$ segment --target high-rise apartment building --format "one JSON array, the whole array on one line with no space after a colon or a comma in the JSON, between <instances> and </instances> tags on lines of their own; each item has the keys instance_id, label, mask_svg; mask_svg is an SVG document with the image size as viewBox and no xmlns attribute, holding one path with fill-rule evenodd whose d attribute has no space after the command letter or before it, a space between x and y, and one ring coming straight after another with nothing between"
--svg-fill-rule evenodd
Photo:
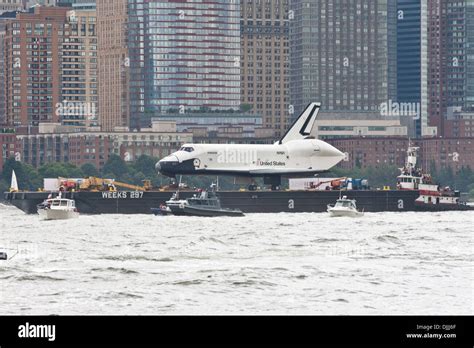
<instances>
[{"instance_id":1,"label":"high-rise apartment building","mask_svg":"<svg viewBox=\"0 0 474 348\"><path fill-rule=\"evenodd\" d=\"M129 70L130 62L127 45L127 14L128 12L126 0L110 0L97 2L97 39L98 45L97 49L98 57L98 92L100 109L99 120L100 125L104 131L113 131L116 127L123 128L129 126Z\"/></svg>"},{"instance_id":2,"label":"high-rise apartment building","mask_svg":"<svg viewBox=\"0 0 474 348\"><path fill-rule=\"evenodd\" d=\"M4 45L5 29L5 25L7 21L15 18L15 12L7 12L0 14L0 125L5 124L6 120L6 115L5 92L5 77L4 72L5 74Z\"/></svg>"},{"instance_id":3,"label":"high-rise apartment building","mask_svg":"<svg viewBox=\"0 0 474 348\"><path fill-rule=\"evenodd\" d=\"M444 84L445 64L443 55L444 49L444 40L442 40L443 34L442 26L444 13L443 6L445 0L431 0L428 4L428 56L429 66L427 83L428 89L428 105L429 125L437 128L440 136L444 135L444 128L446 109L446 104L444 90Z\"/></svg>"},{"instance_id":4,"label":"high-rise apartment building","mask_svg":"<svg viewBox=\"0 0 474 348\"><path fill-rule=\"evenodd\" d=\"M473 110L474 106L474 0L429 0L428 5L428 59L429 63L428 86L429 105L428 110L430 125L438 128L438 134L444 136L455 136L460 133L456 128L454 120L449 120L449 115L456 115L463 110L468 112Z\"/></svg>"},{"instance_id":5,"label":"high-rise apartment building","mask_svg":"<svg viewBox=\"0 0 474 348\"><path fill-rule=\"evenodd\" d=\"M412 114L401 115L402 122L411 129L410 135L418 137L429 135L436 135L437 129L428 126L428 85L427 83L429 71L428 48L429 44L428 35L428 0L397 0L397 101L399 107L411 106L416 112Z\"/></svg>"},{"instance_id":6,"label":"high-rise apartment building","mask_svg":"<svg viewBox=\"0 0 474 348\"><path fill-rule=\"evenodd\" d=\"M291 116L289 106L289 70L290 66L289 59L289 0L264 1L256 0L241 0L241 6L242 74L241 80L242 84L242 104L251 106L253 113L262 115L264 128L270 128L275 130L275 136L281 136L289 126Z\"/></svg>"},{"instance_id":7,"label":"high-rise apartment building","mask_svg":"<svg viewBox=\"0 0 474 348\"><path fill-rule=\"evenodd\" d=\"M474 0L446 0L445 9L445 26L444 31L445 43L444 48L446 63L446 97L447 107L461 107L464 109L474 110Z\"/></svg>"},{"instance_id":8,"label":"high-rise apartment building","mask_svg":"<svg viewBox=\"0 0 474 348\"><path fill-rule=\"evenodd\" d=\"M36 7L32 13L19 13L15 19L7 22L6 26L4 44L5 76L6 122L11 125L22 126L37 125L41 122L60 122L60 116L57 112L56 108L61 99L61 61L64 38L67 8L43 7Z\"/></svg>"},{"instance_id":9,"label":"high-rise apartment building","mask_svg":"<svg viewBox=\"0 0 474 348\"><path fill-rule=\"evenodd\" d=\"M290 9L291 78L290 83L291 103L294 107L296 116L309 102L318 101L322 103L322 114L350 113L354 111L361 113L378 113L383 104L396 99L396 34L396 2L384 0L290 0Z\"/></svg>"},{"instance_id":10,"label":"high-rise apartment building","mask_svg":"<svg viewBox=\"0 0 474 348\"><path fill-rule=\"evenodd\" d=\"M70 10L67 14L68 31L69 35L64 38L62 54L62 86L61 90L62 98L62 111L61 115L62 123L66 125L73 125L91 127L98 126L98 95L97 66L97 45L96 22L96 14L95 10Z\"/></svg>"},{"instance_id":11,"label":"high-rise apartment building","mask_svg":"<svg viewBox=\"0 0 474 348\"><path fill-rule=\"evenodd\" d=\"M221 110L230 109L237 110L240 106L241 93L240 86L240 59L241 55L240 36L240 1L217 0L201 1L129 0L128 45L130 52L130 103L132 128L139 128L148 124L152 116L157 116L171 112L185 113L201 109Z\"/></svg>"}]
</instances>

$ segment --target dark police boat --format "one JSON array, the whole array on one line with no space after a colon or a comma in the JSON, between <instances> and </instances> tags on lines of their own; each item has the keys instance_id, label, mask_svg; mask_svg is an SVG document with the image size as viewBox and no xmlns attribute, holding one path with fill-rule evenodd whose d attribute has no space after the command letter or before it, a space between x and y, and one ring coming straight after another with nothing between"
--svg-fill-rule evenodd
<instances>
[{"instance_id":1,"label":"dark police boat","mask_svg":"<svg viewBox=\"0 0 474 348\"><path fill-rule=\"evenodd\" d=\"M183 200L179 198L179 192L176 192L170 200L166 202L167 208L171 211L173 215L186 216L200 216L207 217L230 216L244 216L243 212L239 209L222 208L219 198L214 190L209 191L201 190L198 195L196 194L192 197Z\"/></svg>"}]
</instances>

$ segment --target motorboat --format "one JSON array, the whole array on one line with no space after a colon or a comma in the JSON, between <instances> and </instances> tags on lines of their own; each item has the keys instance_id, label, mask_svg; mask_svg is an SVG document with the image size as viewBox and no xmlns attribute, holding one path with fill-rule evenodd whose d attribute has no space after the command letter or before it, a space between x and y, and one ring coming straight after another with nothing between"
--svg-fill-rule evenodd
<instances>
[{"instance_id":1,"label":"motorboat","mask_svg":"<svg viewBox=\"0 0 474 348\"><path fill-rule=\"evenodd\" d=\"M223 208L217 195L214 191L209 191L201 190L200 192L192 197L185 200L180 200L177 194L174 195L172 199L166 202L167 207L169 208L174 215L201 216L211 217L222 216L244 216L243 212L238 209Z\"/></svg>"},{"instance_id":2,"label":"motorboat","mask_svg":"<svg viewBox=\"0 0 474 348\"><path fill-rule=\"evenodd\" d=\"M79 213L75 205L75 201L71 199L65 199L60 196L54 198L49 198L37 206L37 210L40 217L44 220L62 220L75 218L79 217Z\"/></svg>"},{"instance_id":3,"label":"motorboat","mask_svg":"<svg viewBox=\"0 0 474 348\"><path fill-rule=\"evenodd\" d=\"M161 216L172 215L172 212L170 208L163 204L158 208L151 208L151 212L155 215L157 216Z\"/></svg>"},{"instance_id":4,"label":"motorboat","mask_svg":"<svg viewBox=\"0 0 474 348\"><path fill-rule=\"evenodd\" d=\"M352 200L347 198L347 196L343 196L337 200L335 205L328 205L327 210L331 216L336 217L356 217L363 216L363 212L358 211L356 204L356 200Z\"/></svg>"}]
</instances>

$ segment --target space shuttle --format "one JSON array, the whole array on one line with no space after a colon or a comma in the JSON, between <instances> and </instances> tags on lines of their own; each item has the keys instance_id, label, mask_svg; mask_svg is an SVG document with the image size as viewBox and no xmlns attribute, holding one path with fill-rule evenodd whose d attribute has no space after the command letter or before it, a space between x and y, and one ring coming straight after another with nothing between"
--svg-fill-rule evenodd
<instances>
[{"instance_id":1,"label":"space shuttle","mask_svg":"<svg viewBox=\"0 0 474 348\"><path fill-rule=\"evenodd\" d=\"M156 170L167 177L176 177L176 175L225 175L243 178L263 177L265 183L274 186L280 186L282 177L301 177L310 176L328 171L344 159L345 155L333 146L311 135L315 121L321 107L321 103L310 103L280 140L273 144L185 144L177 151L159 161L156 165Z\"/></svg>"}]
</instances>

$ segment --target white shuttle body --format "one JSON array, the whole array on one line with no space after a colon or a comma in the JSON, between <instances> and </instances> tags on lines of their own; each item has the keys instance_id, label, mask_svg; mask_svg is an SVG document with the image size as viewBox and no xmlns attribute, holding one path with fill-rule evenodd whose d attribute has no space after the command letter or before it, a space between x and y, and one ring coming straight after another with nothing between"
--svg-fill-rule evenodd
<instances>
[{"instance_id":1,"label":"white shuttle body","mask_svg":"<svg viewBox=\"0 0 474 348\"><path fill-rule=\"evenodd\" d=\"M291 127L279 141L272 145L254 144L184 144L180 150L164 158L156 164L156 169L164 175L171 177L178 175L230 175L240 177L269 177L278 178L277 183L282 177L295 177L312 175L330 170L344 158L344 154L330 144L312 137L311 133L320 108L320 103L311 103L298 118Z\"/></svg>"}]
</instances>

